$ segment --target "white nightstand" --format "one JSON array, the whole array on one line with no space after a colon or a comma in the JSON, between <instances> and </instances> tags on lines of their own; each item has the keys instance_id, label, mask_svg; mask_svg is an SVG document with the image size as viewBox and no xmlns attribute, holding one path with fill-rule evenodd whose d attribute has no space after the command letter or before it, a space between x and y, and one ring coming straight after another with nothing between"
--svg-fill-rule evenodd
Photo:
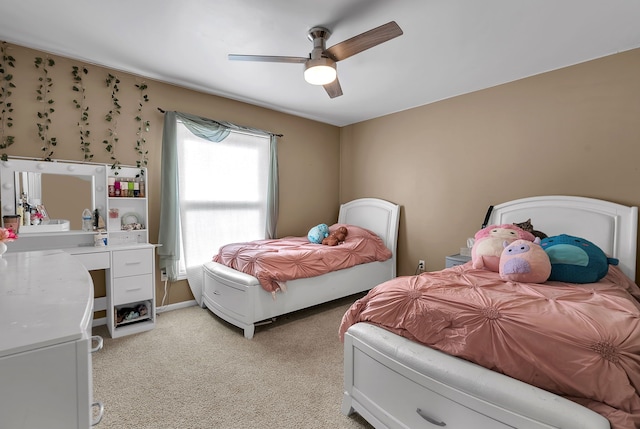
<instances>
[{"instance_id":1,"label":"white nightstand","mask_svg":"<svg viewBox=\"0 0 640 429\"><path fill-rule=\"evenodd\" d=\"M445 268L449 268L454 266L461 265L471 260L471 256L464 256L459 254L455 254L455 255L446 256L445 261Z\"/></svg>"}]
</instances>

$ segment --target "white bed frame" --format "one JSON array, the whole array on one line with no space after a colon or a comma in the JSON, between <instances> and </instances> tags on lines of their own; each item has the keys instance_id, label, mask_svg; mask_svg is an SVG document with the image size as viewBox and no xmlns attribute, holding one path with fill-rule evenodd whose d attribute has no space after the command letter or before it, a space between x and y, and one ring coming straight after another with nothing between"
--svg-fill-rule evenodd
<instances>
[{"instance_id":1,"label":"white bed frame","mask_svg":"<svg viewBox=\"0 0 640 429\"><path fill-rule=\"evenodd\" d=\"M314 277L287 281L285 293L277 292L275 300L270 292L264 290L256 277L238 271L216 262L210 262L203 265L204 277L202 296L202 307L209 309L219 317L244 330L244 335L248 340L253 337L256 324L271 320L278 316L368 290L376 285L396 276L396 252L400 209L398 205L380 199L370 198L362 198L341 205L338 219L338 223L354 225L368 229L380 236L386 246L392 253L392 257L384 262L375 262L364 264Z\"/></svg>"},{"instance_id":2,"label":"white bed frame","mask_svg":"<svg viewBox=\"0 0 640 429\"><path fill-rule=\"evenodd\" d=\"M491 429L512 427L521 428L605 429L610 427L608 420L602 416L569 400L467 361L419 344L380 328L366 323L356 323L346 332L344 344L344 391L342 411L346 416L356 411L377 428L406 428ZM620 260L619 266L626 275L635 280L638 215L638 208L625 206L605 201L580 197L545 196L520 199L495 206L487 224L522 222L530 218L535 228L551 236L564 233L588 239L600 247L610 256Z\"/></svg>"}]
</instances>

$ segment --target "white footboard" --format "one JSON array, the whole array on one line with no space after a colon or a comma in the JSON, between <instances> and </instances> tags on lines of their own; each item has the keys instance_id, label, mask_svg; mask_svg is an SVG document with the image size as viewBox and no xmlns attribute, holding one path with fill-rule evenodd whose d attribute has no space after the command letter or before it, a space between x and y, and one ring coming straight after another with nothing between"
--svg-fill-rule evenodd
<instances>
[{"instance_id":1,"label":"white footboard","mask_svg":"<svg viewBox=\"0 0 640 429\"><path fill-rule=\"evenodd\" d=\"M466 361L424 346L370 324L358 323L349 328L345 336L344 347L344 391L342 411L346 416L355 411L377 428L421 428L444 427L452 429L549 428L578 429L610 429L609 421L602 416L569 400Z\"/></svg>"},{"instance_id":2,"label":"white footboard","mask_svg":"<svg viewBox=\"0 0 640 429\"><path fill-rule=\"evenodd\" d=\"M365 291L394 277L395 273L395 259L382 262L375 262L364 264L314 277L287 281L287 292L279 292L274 296L263 289L256 278L215 262L204 263L203 304L215 314L230 323L243 329L245 337L249 339L253 337L256 323L295 311Z\"/></svg>"}]
</instances>

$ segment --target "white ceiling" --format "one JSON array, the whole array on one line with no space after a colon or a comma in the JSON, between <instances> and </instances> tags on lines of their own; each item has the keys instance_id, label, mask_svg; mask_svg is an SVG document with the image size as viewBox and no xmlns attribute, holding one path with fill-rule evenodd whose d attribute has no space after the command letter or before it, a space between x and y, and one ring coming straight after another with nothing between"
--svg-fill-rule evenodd
<instances>
[{"instance_id":1,"label":"white ceiling","mask_svg":"<svg viewBox=\"0 0 640 429\"><path fill-rule=\"evenodd\" d=\"M640 1L632 0L209 0L0 0L0 40L246 102L339 126L347 125L623 51L640 47ZM338 63L338 74L344 95L330 100L323 88L304 82L302 64L244 62L227 60L228 53L265 55L308 56L313 44L307 39L308 28L321 25L333 31L326 47L393 20L405 31L403 35Z\"/></svg>"}]
</instances>

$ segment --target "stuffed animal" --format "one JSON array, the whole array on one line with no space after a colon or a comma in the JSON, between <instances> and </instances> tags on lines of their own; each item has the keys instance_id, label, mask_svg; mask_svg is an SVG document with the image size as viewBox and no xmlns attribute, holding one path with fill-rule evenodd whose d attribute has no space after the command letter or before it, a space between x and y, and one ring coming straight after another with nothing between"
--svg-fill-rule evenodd
<instances>
[{"instance_id":1,"label":"stuffed animal","mask_svg":"<svg viewBox=\"0 0 640 429\"><path fill-rule=\"evenodd\" d=\"M322 241L322 245L335 246L343 242L346 238L348 231L346 227L342 226L335 231L329 234L329 236L323 239Z\"/></svg>"},{"instance_id":2,"label":"stuffed animal","mask_svg":"<svg viewBox=\"0 0 640 429\"><path fill-rule=\"evenodd\" d=\"M561 235L549 237L541 240L541 246L549 257L551 264L551 273L548 280L576 283L591 283L596 282L603 278L608 272L609 265L618 265L619 261L614 258L608 258L604 252L595 244L583 238L563 234Z\"/></svg>"},{"instance_id":3,"label":"stuffed animal","mask_svg":"<svg viewBox=\"0 0 640 429\"><path fill-rule=\"evenodd\" d=\"M500 257L499 270L500 277L505 281L509 281L533 283L543 283L549 278L551 271L551 264L547 254L540 245L541 239L537 236L533 242L525 240L516 240L511 243L504 242L504 249Z\"/></svg>"},{"instance_id":4,"label":"stuffed animal","mask_svg":"<svg viewBox=\"0 0 640 429\"><path fill-rule=\"evenodd\" d=\"M510 243L518 239L521 239L533 242L535 237L530 233L512 224L503 224L501 225L490 225L478 231L474 236L475 240L472 249L472 264L473 268L480 269L484 268L495 272L499 272L499 267L500 257L504 248L504 241Z\"/></svg>"},{"instance_id":5,"label":"stuffed animal","mask_svg":"<svg viewBox=\"0 0 640 429\"><path fill-rule=\"evenodd\" d=\"M329 236L329 229L328 225L324 224L320 224L315 226L309 230L307 237L310 243L321 244L323 239Z\"/></svg>"}]
</instances>

